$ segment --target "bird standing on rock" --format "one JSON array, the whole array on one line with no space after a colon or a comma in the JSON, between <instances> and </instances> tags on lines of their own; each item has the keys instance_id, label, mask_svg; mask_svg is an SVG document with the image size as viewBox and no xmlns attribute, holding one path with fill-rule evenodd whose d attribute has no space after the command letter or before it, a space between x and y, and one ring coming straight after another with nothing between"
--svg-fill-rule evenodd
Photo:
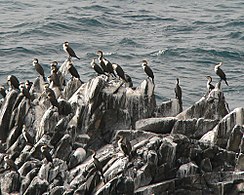
<instances>
[{"instance_id":1,"label":"bird standing on rock","mask_svg":"<svg viewBox=\"0 0 244 195\"><path fill-rule=\"evenodd\" d=\"M211 84L212 80L212 77L210 76L206 76L207 80L208 78L207 85L208 92L210 92L215 88L214 85Z\"/></svg>"},{"instance_id":2,"label":"bird standing on rock","mask_svg":"<svg viewBox=\"0 0 244 195\"><path fill-rule=\"evenodd\" d=\"M47 161L53 163L53 159L50 153L47 145L43 145L42 147L41 145L41 151L43 155L46 159Z\"/></svg>"},{"instance_id":3,"label":"bird standing on rock","mask_svg":"<svg viewBox=\"0 0 244 195\"><path fill-rule=\"evenodd\" d=\"M34 58L32 63L36 70L39 75L42 76L44 81L46 81L45 76L44 69L43 68L39 63L39 62L37 58Z\"/></svg>"},{"instance_id":4,"label":"bird standing on rock","mask_svg":"<svg viewBox=\"0 0 244 195\"><path fill-rule=\"evenodd\" d=\"M7 78L8 83L11 88L19 89L19 84L20 86L19 81L16 76L12 75L9 75Z\"/></svg>"},{"instance_id":5,"label":"bird standing on rock","mask_svg":"<svg viewBox=\"0 0 244 195\"><path fill-rule=\"evenodd\" d=\"M18 167L17 166L11 158L9 158L9 155L6 155L4 158L4 160L8 167L12 170L16 171L18 174Z\"/></svg>"},{"instance_id":6,"label":"bird standing on rock","mask_svg":"<svg viewBox=\"0 0 244 195\"><path fill-rule=\"evenodd\" d=\"M100 65L103 69L105 73L106 72L113 76L113 77L117 77L116 76L114 73L113 66L112 68L112 63L106 59L105 59L102 51L100 50L98 50L97 53L98 57L99 55L98 60Z\"/></svg>"},{"instance_id":7,"label":"bird standing on rock","mask_svg":"<svg viewBox=\"0 0 244 195\"><path fill-rule=\"evenodd\" d=\"M63 43L63 47L64 51L70 56L67 58L71 59L73 57L77 58L79 60L81 59L75 54L74 50L70 47L68 42L67 41Z\"/></svg>"},{"instance_id":8,"label":"bird standing on rock","mask_svg":"<svg viewBox=\"0 0 244 195\"><path fill-rule=\"evenodd\" d=\"M179 78L176 79L175 93L175 97L179 100L180 108L180 113L182 110L182 90L179 84Z\"/></svg>"},{"instance_id":9,"label":"bird standing on rock","mask_svg":"<svg viewBox=\"0 0 244 195\"><path fill-rule=\"evenodd\" d=\"M103 69L95 62L96 58L94 58L91 62L91 66L95 71L97 74L101 75L102 74L106 75Z\"/></svg>"},{"instance_id":10,"label":"bird standing on rock","mask_svg":"<svg viewBox=\"0 0 244 195\"><path fill-rule=\"evenodd\" d=\"M219 67L224 63L222 62L218 63L220 64L215 65L214 69L216 74L220 77L220 81L223 80L224 80L227 86L228 86L228 84L226 76L222 69Z\"/></svg>"},{"instance_id":11,"label":"bird standing on rock","mask_svg":"<svg viewBox=\"0 0 244 195\"><path fill-rule=\"evenodd\" d=\"M149 77L152 79L152 83L154 84L154 75L152 70L148 65L148 64L147 60L143 60L142 63L142 67L144 71L147 75Z\"/></svg>"},{"instance_id":12,"label":"bird standing on rock","mask_svg":"<svg viewBox=\"0 0 244 195\"><path fill-rule=\"evenodd\" d=\"M131 159L131 155L132 147L130 141L128 141L128 140L125 136L119 135L118 146L121 152L124 152L122 153L126 156L128 156L129 160Z\"/></svg>"},{"instance_id":13,"label":"bird standing on rock","mask_svg":"<svg viewBox=\"0 0 244 195\"><path fill-rule=\"evenodd\" d=\"M76 78L82 82L80 83L83 83L80 78L80 76L77 70L74 66L72 62L69 62L68 66L68 70L72 77L72 78Z\"/></svg>"},{"instance_id":14,"label":"bird standing on rock","mask_svg":"<svg viewBox=\"0 0 244 195\"><path fill-rule=\"evenodd\" d=\"M124 71L121 66L115 63L112 64L112 66L115 73L116 71L116 73L119 77L120 78L124 81L126 82L125 74Z\"/></svg>"},{"instance_id":15,"label":"bird standing on rock","mask_svg":"<svg viewBox=\"0 0 244 195\"><path fill-rule=\"evenodd\" d=\"M96 157L96 152L93 150L91 150L93 154L92 153L93 162L96 168L96 169L100 174L102 177L104 181L105 178L103 172L103 168L101 163Z\"/></svg>"}]
</instances>

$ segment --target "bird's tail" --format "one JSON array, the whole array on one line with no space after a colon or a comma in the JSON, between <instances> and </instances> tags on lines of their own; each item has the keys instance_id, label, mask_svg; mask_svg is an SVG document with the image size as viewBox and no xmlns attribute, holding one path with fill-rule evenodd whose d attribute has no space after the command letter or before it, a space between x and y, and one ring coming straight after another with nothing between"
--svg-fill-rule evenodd
<instances>
[{"instance_id":1,"label":"bird's tail","mask_svg":"<svg viewBox=\"0 0 244 195\"><path fill-rule=\"evenodd\" d=\"M229 86L229 85L226 79L225 81L226 85Z\"/></svg>"},{"instance_id":2,"label":"bird's tail","mask_svg":"<svg viewBox=\"0 0 244 195\"><path fill-rule=\"evenodd\" d=\"M79 60L81 59L77 56L75 57Z\"/></svg>"}]
</instances>

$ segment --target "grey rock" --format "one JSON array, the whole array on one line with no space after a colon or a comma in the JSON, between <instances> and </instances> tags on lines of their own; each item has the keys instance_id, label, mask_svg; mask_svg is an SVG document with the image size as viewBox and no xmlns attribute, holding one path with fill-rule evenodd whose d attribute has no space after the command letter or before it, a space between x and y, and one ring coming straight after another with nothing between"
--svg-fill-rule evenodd
<instances>
[{"instance_id":1,"label":"grey rock","mask_svg":"<svg viewBox=\"0 0 244 195\"><path fill-rule=\"evenodd\" d=\"M177 177L181 177L179 178L186 177L191 175L195 175L197 173L198 167L195 163L191 162L189 162L189 163L181 165L178 170L177 173Z\"/></svg>"},{"instance_id":2,"label":"grey rock","mask_svg":"<svg viewBox=\"0 0 244 195\"><path fill-rule=\"evenodd\" d=\"M0 182L1 190L2 194L9 194L13 192L19 191L20 187L20 175L14 171L13 171L6 173L1 179L1 184Z\"/></svg>"},{"instance_id":3,"label":"grey rock","mask_svg":"<svg viewBox=\"0 0 244 195\"><path fill-rule=\"evenodd\" d=\"M48 182L47 181L42 179L38 177L34 177L34 178L27 189L26 188L25 194L28 195L38 194L42 194L47 191L48 186Z\"/></svg>"},{"instance_id":4,"label":"grey rock","mask_svg":"<svg viewBox=\"0 0 244 195\"><path fill-rule=\"evenodd\" d=\"M235 125L231 132L228 140L227 143L226 149L232 151L236 152L236 153L240 152L240 147L241 141L243 138L244 129L243 126L237 125Z\"/></svg>"},{"instance_id":5,"label":"grey rock","mask_svg":"<svg viewBox=\"0 0 244 195\"><path fill-rule=\"evenodd\" d=\"M164 134L166 133L170 133L174 125L177 120L177 118L171 117L167 117L163 118L154 118L142 119L136 122L135 128L138 130L150 131L156 133L160 133Z\"/></svg>"},{"instance_id":6,"label":"grey rock","mask_svg":"<svg viewBox=\"0 0 244 195\"><path fill-rule=\"evenodd\" d=\"M58 145L56 151L55 149L54 155L55 157L65 161L68 160L69 154L70 156L72 149L72 145L70 144L72 144L70 135L67 134L66 133L60 141Z\"/></svg>"},{"instance_id":7,"label":"grey rock","mask_svg":"<svg viewBox=\"0 0 244 195\"><path fill-rule=\"evenodd\" d=\"M213 170L211 162L209 158L206 158L202 160L201 163L200 167L203 172L212 172Z\"/></svg>"},{"instance_id":8,"label":"grey rock","mask_svg":"<svg viewBox=\"0 0 244 195\"><path fill-rule=\"evenodd\" d=\"M158 115L161 117L170 117L178 115L181 111L182 109L178 99L173 99L162 103L158 109Z\"/></svg>"}]
</instances>

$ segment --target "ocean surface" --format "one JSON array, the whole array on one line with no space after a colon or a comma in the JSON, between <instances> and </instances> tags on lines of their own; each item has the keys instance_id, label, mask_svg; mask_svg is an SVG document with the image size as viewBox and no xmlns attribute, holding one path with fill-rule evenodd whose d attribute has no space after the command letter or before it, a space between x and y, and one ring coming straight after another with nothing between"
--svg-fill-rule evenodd
<instances>
[{"instance_id":1,"label":"ocean surface","mask_svg":"<svg viewBox=\"0 0 244 195\"><path fill-rule=\"evenodd\" d=\"M0 16L0 83L4 84L8 75L12 74L17 76L22 81L29 79L33 81L37 75L32 64L32 58L38 58L45 70L46 75L50 75L50 62L57 60L60 64L68 57L62 48L63 41L68 41L81 60L73 60L83 81L87 81L96 75L90 66L91 59L96 57L96 50L103 50L107 59L120 65L133 78L134 86L138 86L146 77L141 67L141 60L147 59L155 75L157 104L174 97L175 79L179 77L183 93L183 104L185 108L199 100L206 93L206 75L212 76L214 84L220 80L214 71L214 65L223 60L222 68L227 76L229 87L222 83L222 87L227 101L231 110L244 105L244 0L224 0L210 1L190 0L186 1L174 0L146 0L142 1L136 0L111 1L99 0L95 1L65 0L44 0L40 1L28 0L1 0L0 5L1 9Z\"/></svg>"}]
</instances>

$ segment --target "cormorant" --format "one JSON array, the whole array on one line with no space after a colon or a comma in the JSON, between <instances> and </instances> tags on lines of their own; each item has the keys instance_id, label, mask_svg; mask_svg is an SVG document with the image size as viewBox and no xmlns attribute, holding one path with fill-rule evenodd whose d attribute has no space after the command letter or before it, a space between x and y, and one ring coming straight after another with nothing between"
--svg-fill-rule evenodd
<instances>
[{"instance_id":1,"label":"cormorant","mask_svg":"<svg viewBox=\"0 0 244 195\"><path fill-rule=\"evenodd\" d=\"M93 152L92 159L93 157L93 162L97 171L99 172L103 179L104 181L105 179L103 172L103 168L101 163L96 157L96 152L94 150L90 150Z\"/></svg>"},{"instance_id":2,"label":"cormorant","mask_svg":"<svg viewBox=\"0 0 244 195\"><path fill-rule=\"evenodd\" d=\"M6 92L4 87L2 86L0 86L0 93L3 97L4 99L6 96Z\"/></svg>"},{"instance_id":3,"label":"cormorant","mask_svg":"<svg viewBox=\"0 0 244 195\"><path fill-rule=\"evenodd\" d=\"M82 83L83 83L80 78L80 76L77 70L72 63L73 62L69 62L68 69L69 73L72 75L72 79L74 77L80 80L81 82Z\"/></svg>"},{"instance_id":4,"label":"cormorant","mask_svg":"<svg viewBox=\"0 0 244 195\"><path fill-rule=\"evenodd\" d=\"M210 76L206 76L207 80L208 78L207 85L208 92L210 92L215 88L214 85L211 84L212 80L212 77Z\"/></svg>"},{"instance_id":5,"label":"cormorant","mask_svg":"<svg viewBox=\"0 0 244 195\"><path fill-rule=\"evenodd\" d=\"M50 153L47 145L43 145L42 147L41 145L41 151L43 155L46 159L47 161L53 163L53 159Z\"/></svg>"},{"instance_id":6,"label":"cormorant","mask_svg":"<svg viewBox=\"0 0 244 195\"><path fill-rule=\"evenodd\" d=\"M116 77L115 72L114 74L113 68L111 62L104 58L103 53L101 50L98 50L97 53L98 57L99 55L98 60L100 65L103 69L105 73L106 72L110 74L115 77Z\"/></svg>"},{"instance_id":7,"label":"cormorant","mask_svg":"<svg viewBox=\"0 0 244 195\"><path fill-rule=\"evenodd\" d=\"M69 59L72 57L74 57L78 59L79 60L81 59L75 54L74 50L70 47L68 42L67 41L63 43L63 48L65 52L69 55Z\"/></svg>"},{"instance_id":8,"label":"cormorant","mask_svg":"<svg viewBox=\"0 0 244 195\"><path fill-rule=\"evenodd\" d=\"M100 75L102 74L106 75L103 69L104 68L102 68L95 62L96 58L94 58L91 62L91 66L95 71L97 73Z\"/></svg>"},{"instance_id":9,"label":"cormorant","mask_svg":"<svg viewBox=\"0 0 244 195\"><path fill-rule=\"evenodd\" d=\"M129 160L131 159L131 155L132 147L130 141L128 141L126 137L121 135L119 135L118 146L121 151L126 156L128 156Z\"/></svg>"},{"instance_id":10,"label":"cormorant","mask_svg":"<svg viewBox=\"0 0 244 195\"><path fill-rule=\"evenodd\" d=\"M181 109L179 110L182 110L182 90L179 84L179 78L177 78L176 81L175 92L175 96L179 101L179 102Z\"/></svg>"},{"instance_id":11,"label":"cormorant","mask_svg":"<svg viewBox=\"0 0 244 195\"><path fill-rule=\"evenodd\" d=\"M142 66L144 71L147 75L147 76L151 78L154 85L154 75L152 70L148 65L148 64L147 60L143 60L142 62Z\"/></svg>"},{"instance_id":12,"label":"cormorant","mask_svg":"<svg viewBox=\"0 0 244 195\"><path fill-rule=\"evenodd\" d=\"M26 126L24 123L22 129L22 134L27 144L28 144L32 146L33 146L35 141L34 142L34 137L31 136L27 130Z\"/></svg>"},{"instance_id":13,"label":"cormorant","mask_svg":"<svg viewBox=\"0 0 244 195\"><path fill-rule=\"evenodd\" d=\"M116 71L116 73L119 77L120 78L124 81L126 82L125 74L124 71L121 66L115 63L112 64L112 66L115 73Z\"/></svg>"},{"instance_id":14,"label":"cormorant","mask_svg":"<svg viewBox=\"0 0 244 195\"><path fill-rule=\"evenodd\" d=\"M18 174L18 167L17 166L11 158L9 158L9 155L6 155L4 158L5 163L7 164L10 169L16 171Z\"/></svg>"},{"instance_id":15,"label":"cormorant","mask_svg":"<svg viewBox=\"0 0 244 195\"><path fill-rule=\"evenodd\" d=\"M7 78L8 84L9 82L10 87L12 87L16 89L19 89L19 81L16 76L12 75L9 75Z\"/></svg>"},{"instance_id":16,"label":"cormorant","mask_svg":"<svg viewBox=\"0 0 244 195\"><path fill-rule=\"evenodd\" d=\"M219 67L224 63L222 62L218 63L220 64L215 65L215 69L214 67L215 72L220 78L220 80L224 80L227 86L228 86L228 84L226 76L222 69Z\"/></svg>"},{"instance_id":17,"label":"cormorant","mask_svg":"<svg viewBox=\"0 0 244 195\"><path fill-rule=\"evenodd\" d=\"M46 81L45 75L43 67L39 64L39 62L37 58L34 58L32 64L33 62L33 65L35 68L38 74L42 76L44 81Z\"/></svg>"}]
</instances>

